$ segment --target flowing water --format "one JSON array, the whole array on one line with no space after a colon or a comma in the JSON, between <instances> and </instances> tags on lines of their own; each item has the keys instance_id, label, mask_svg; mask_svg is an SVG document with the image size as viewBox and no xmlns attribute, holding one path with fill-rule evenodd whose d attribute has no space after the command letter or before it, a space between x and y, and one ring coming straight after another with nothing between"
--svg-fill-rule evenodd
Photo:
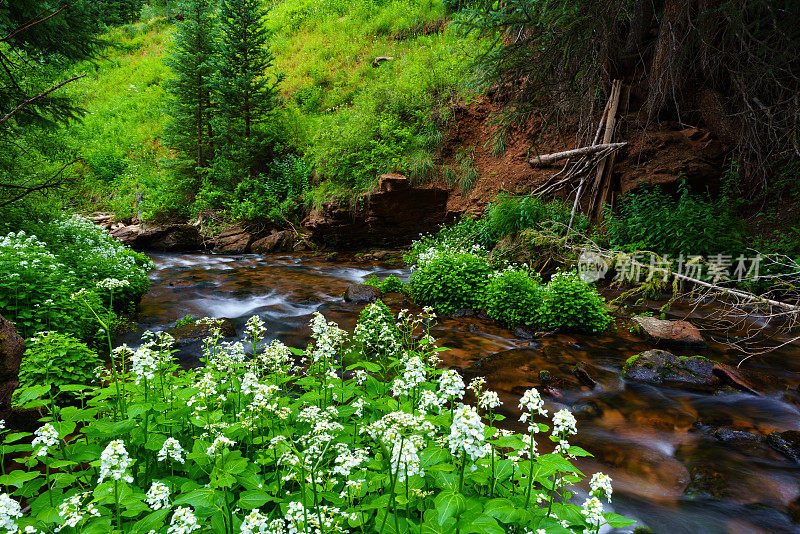
<instances>
[{"instance_id":1,"label":"flowing water","mask_svg":"<svg viewBox=\"0 0 800 534\"><path fill-rule=\"evenodd\" d=\"M613 510L642 522L658 533L709 533L800 532L800 525L791 522L789 509L800 509L800 466L762 442L723 442L697 426L730 428L766 435L773 431L800 430L800 348L796 344L746 362L743 367L758 374L759 396L731 390L708 395L623 381L619 372L628 357L653 347L623 326L603 336L556 335L528 341L479 318L442 319L432 331L450 351L443 353L443 365L462 368L468 376L485 376L490 387L498 391L509 422L518 419L517 402L525 388L542 386L542 371L547 371L552 379L545 395L550 412L567 406L577 414L579 435L571 441L596 455L576 462L585 473L603 471L614 479ZM300 348L308 341L308 319L317 310L351 331L361 306L342 302L342 293L349 284L360 282L370 274L408 276L408 271L345 259L328 260L313 256L224 256L200 254L153 254L157 268L151 275L152 287L141 302L137 328L124 339L131 342L146 329L167 329L185 315L230 318L240 333L247 318L257 313L266 323L268 336ZM672 351L679 355L702 355L734 366L740 358L726 347L712 342L707 349ZM571 370L580 362L597 385L582 385ZM389 303L395 310L412 305L397 295ZM702 323L701 309L690 316Z\"/></svg>"}]
</instances>

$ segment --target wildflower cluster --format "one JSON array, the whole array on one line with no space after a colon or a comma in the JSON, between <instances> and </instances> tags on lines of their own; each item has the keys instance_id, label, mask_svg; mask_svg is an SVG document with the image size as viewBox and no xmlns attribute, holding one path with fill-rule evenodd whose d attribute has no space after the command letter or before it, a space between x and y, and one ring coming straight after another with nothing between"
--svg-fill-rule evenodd
<instances>
[{"instance_id":1,"label":"wildflower cluster","mask_svg":"<svg viewBox=\"0 0 800 534\"><path fill-rule=\"evenodd\" d=\"M43 494L35 498L36 514L23 514L19 501L32 499L26 486L5 486L10 493L0 493L0 527L12 532L131 532L177 534L210 531L232 534L323 534L353 532L467 531L468 525L479 525L487 532L536 532L564 528L585 532L631 524L623 518L603 511L600 499L611 497L610 479L600 473L591 478L589 499L583 507L573 504L572 485L582 477L564 452L537 454L533 433L550 430L540 419L548 414L536 391L528 391L519 402L532 431L522 435L494 427L500 400L481 378L470 383L478 407L463 404L467 388L458 372L434 367L438 350L428 336L426 319L403 314L395 323L401 350L382 367L369 357L346 366L341 359L353 349L348 334L318 314L312 320L312 341L295 362L293 351L278 343L265 345L259 320L249 321L250 352L213 334L206 343L206 366L185 371L170 361L172 339L154 333L147 336L141 349L120 348L116 354L132 361L108 386L89 393L85 407L56 408L36 433L33 446L14 444L35 453L19 459ZM567 411L559 411L553 419L551 437L558 444L576 431L574 419ZM577 457L588 453L572 445L567 452ZM502 518L491 508L503 502ZM20 440L30 435L19 433L8 439Z\"/></svg>"}]
</instances>

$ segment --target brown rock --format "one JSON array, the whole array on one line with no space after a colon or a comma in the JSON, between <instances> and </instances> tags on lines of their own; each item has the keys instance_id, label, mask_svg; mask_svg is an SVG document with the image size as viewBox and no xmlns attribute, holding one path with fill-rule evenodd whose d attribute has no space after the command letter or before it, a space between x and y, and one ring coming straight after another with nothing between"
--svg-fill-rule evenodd
<instances>
[{"instance_id":1,"label":"brown rock","mask_svg":"<svg viewBox=\"0 0 800 534\"><path fill-rule=\"evenodd\" d=\"M141 231L140 225L131 225L129 226L122 226L111 231L111 235L117 240L126 245L132 246Z\"/></svg>"},{"instance_id":2,"label":"brown rock","mask_svg":"<svg viewBox=\"0 0 800 534\"><path fill-rule=\"evenodd\" d=\"M285 230L272 233L266 237L257 240L253 242L250 248L251 252L260 254L264 253L275 252L291 251L295 242L295 233L289 230Z\"/></svg>"},{"instance_id":3,"label":"brown rock","mask_svg":"<svg viewBox=\"0 0 800 534\"><path fill-rule=\"evenodd\" d=\"M112 236L119 241L137 250L168 251L179 251L196 250L202 248L202 241L198 228L188 224L170 224L162 226L144 229L139 225L131 225L120 228L111 232Z\"/></svg>"},{"instance_id":4,"label":"brown rock","mask_svg":"<svg viewBox=\"0 0 800 534\"><path fill-rule=\"evenodd\" d=\"M11 398L15 389L19 384L18 378L19 370L23 355L25 351L25 343L23 339L17 332L13 324L0 315L0 412L5 413L11 408Z\"/></svg>"},{"instance_id":5,"label":"brown rock","mask_svg":"<svg viewBox=\"0 0 800 534\"><path fill-rule=\"evenodd\" d=\"M241 254L246 253L250 250L250 246L254 239L252 235L244 229L240 227L233 227L219 234L215 240L214 245L214 251L219 253L228 254Z\"/></svg>"},{"instance_id":6,"label":"brown rock","mask_svg":"<svg viewBox=\"0 0 800 534\"><path fill-rule=\"evenodd\" d=\"M705 343L698 329L693 325L686 321L677 321L663 320L652 317L644 316L638 316L631 319L641 328L656 345L661 346L704 346Z\"/></svg>"},{"instance_id":7,"label":"brown rock","mask_svg":"<svg viewBox=\"0 0 800 534\"><path fill-rule=\"evenodd\" d=\"M356 203L361 209L355 210L348 204L327 202L310 214L303 222L303 226L309 230L313 241L337 249L352 249L376 247L391 247L407 245L422 233L436 231L446 220L447 190L436 188L413 188L403 175L382 175L377 191L360 196Z\"/></svg>"},{"instance_id":8,"label":"brown rock","mask_svg":"<svg viewBox=\"0 0 800 534\"><path fill-rule=\"evenodd\" d=\"M382 294L380 290L373 286L362 284L355 284L348 286L343 295L345 302L350 302L360 304L370 303L376 301Z\"/></svg>"}]
</instances>

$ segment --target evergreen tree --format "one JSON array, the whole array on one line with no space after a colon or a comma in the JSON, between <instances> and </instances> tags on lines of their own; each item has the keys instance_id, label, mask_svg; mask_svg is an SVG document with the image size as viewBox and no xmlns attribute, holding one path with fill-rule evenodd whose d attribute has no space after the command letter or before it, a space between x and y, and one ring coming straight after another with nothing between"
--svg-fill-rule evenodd
<instances>
[{"instance_id":1,"label":"evergreen tree","mask_svg":"<svg viewBox=\"0 0 800 534\"><path fill-rule=\"evenodd\" d=\"M217 127L219 137L220 157L215 163L217 177L231 186L247 176L255 177L259 163L268 157L267 153L272 142L266 131L260 127L269 116L276 106L277 85L282 77L270 78L268 72L274 59L268 48L269 36L264 24L267 11L262 0L222 0L220 12L220 45L218 54L215 87L218 102Z\"/></svg>"},{"instance_id":2,"label":"evergreen tree","mask_svg":"<svg viewBox=\"0 0 800 534\"><path fill-rule=\"evenodd\" d=\"M175 74L175 78L169 82L168 87L171 98L169 110L170 120L167 126L167 140L171 146L183 152L193 159L195 167L199 169L208 167L213 157L211 118L212 109L211 84L215 46L215 29L213 0L186 0L181 7L184 20L179 24L174 47L168 61Z\"/></svg>"}]
</instances>

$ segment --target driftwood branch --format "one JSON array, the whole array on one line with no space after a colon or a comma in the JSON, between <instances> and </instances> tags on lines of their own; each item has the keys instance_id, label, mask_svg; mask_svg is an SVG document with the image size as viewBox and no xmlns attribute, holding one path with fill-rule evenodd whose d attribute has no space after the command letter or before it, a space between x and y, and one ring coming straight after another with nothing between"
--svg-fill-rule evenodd
<instances>
[{"instance_id":1,"label":"driftwood branch","mask_svg":"<svg viewBox=\"0 0 800 534\"><path fill-rule=\"evenodd\" d=\"M64 81L26 100L20 104L1 118L0 119L0 125L1 125L10 119L14 115L27 106L55 91L67 84L73 81L77 80L86 76L86 74L82 74Z\"/></svg>"},{"instance_id":2,"label":"driftwood branch","mask_svg":"<svg viewBox=\"0 0 800 534\"><path fill-rule=\"evenodd\" d=\"M618 143L607 143L594 145L566 151L542 155L530 159L529 164L533 167L545 166L564 159L584 156L593 154L597 152L608 150L616 151L627 145L627 142L620 142Z\"/></svg>"}]
</instances>

